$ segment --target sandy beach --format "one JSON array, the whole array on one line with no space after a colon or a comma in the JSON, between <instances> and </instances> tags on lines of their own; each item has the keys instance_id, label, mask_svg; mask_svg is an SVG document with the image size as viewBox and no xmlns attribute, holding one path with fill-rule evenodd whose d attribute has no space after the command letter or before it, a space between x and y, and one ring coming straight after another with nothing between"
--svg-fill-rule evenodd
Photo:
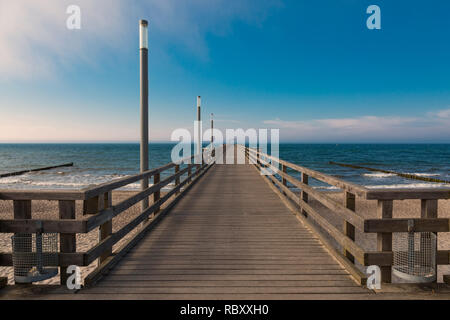
<instances>
[{"instance_id":1,"label":"sandy beach","mask_svg":"<svg viewBox=\"0 0 450 320\"><path fill-rule=\"evenodd\" d=\"M38 219L58 219L58 203L55 201L32 201L32 210L33 218ZM420 200L404 200L402 201L394 201L394 218L411 217L420 217ZM77 252L87 251L98 242L98 231L94 230L86 234L77 234ZM113 219L113 231L118 230L140 213L140 203L139 203ZM366 218L376 218L376 211L377 201L357 199L356 206L357 213ZM356 242L367 251L376 251L376 234L363 234L357 230L356 237ZM343 224L343 220L311 198L310 202L312 206L320 209L320 213L336 226L341 229ZM0 201L0 219L13 219L13 210L12 201ZM439 200L438 209L438 213L439 217L450 217L450 200ZM11 252L11 234L0 234L0 251L5 252ZM450 234L439 233L438 246L442 250L450 248ZM113 193L113 203L117 203L125 199L135 192L119 191ZM0 267L0 276L7 276L10 284L13 284L13 271L12 267ZM439 266L438 275L438 281L442 283L442 275L450 273L450 266ZM97 267L97 262L95 262L86 267L82 267L82 275L84 277ZM76 201L77 208L76 212L77 218L82 218L82 201ZM326 193L338 201L343 201L343 193ZM42 284L59 284L59 276L42 282ZM112 248L115 250L125 241L135 233L136 229Z\"/></svg>"}]
</instances>

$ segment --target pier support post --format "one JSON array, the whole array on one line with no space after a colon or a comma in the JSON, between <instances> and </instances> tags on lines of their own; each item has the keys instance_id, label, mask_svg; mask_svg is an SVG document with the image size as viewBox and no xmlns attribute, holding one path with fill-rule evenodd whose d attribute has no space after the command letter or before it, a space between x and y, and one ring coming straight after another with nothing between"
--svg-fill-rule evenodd
<instances>
[{"instance_id":1,"label":"pier support post","mask_svg":"<svg viewBox=\"0 0 450 320\"><path fill-rule=\"evenodd\" d=\"M378 200L377 212L378 218L384 219L388 219L393 217L393 200ZM377 233L377 251L392 251L392 233ZM384 283L391 283L392 273L392 266L381 266L381 281Z\"/></svg>"},{"instance_id":2,"label":"pier support post","mask_svg":"<svg viewBox=\"0 0 450 320\"><path fill-rule=\"evenodd\" d=\"M145 20L139 20L140 42L140 126L141 130L140 151L140 173L147 171L149 167L148 152L148 139L149 135L148 128L148 22ZM146 209L149 205L149 200L147 197L141 201L142 211ZM148 178L141 179L141 189L144 190L148 188Z\"/></svg>"}]
</instances>

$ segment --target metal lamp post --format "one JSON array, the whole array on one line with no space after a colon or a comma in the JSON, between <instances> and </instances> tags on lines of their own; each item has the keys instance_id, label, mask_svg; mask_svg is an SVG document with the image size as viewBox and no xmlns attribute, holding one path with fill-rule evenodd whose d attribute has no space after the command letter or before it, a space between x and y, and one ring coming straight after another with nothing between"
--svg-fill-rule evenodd
<instances>
[{"instance_id":1,"label":"metal lamp post","mask_svg":"<svg viewBox=\"0 0 450 320\"><path fill-rule=\"evenodd\" d=\"M214 125L214 118L213 120L214 115L215 114L211 113L211 157L215 157L214 139L214 133L213 135Z\"/></svg>"},{"instance_id":2,"label":"metal lamp post","mask_svg":"<svg viewBox=\"0 0 450 320\"><path fill-rule=\"evenodd\" d=\"M201 114L201 96L198 96L197 99L197 119L198 123L197 134L197 147L196 154L198 158L197 158L198 163L201 164L203 160L202 159L202 145L201 140L202 142L202 137Z\"/></svg>"},{"instance_id":3,"label":"metal lamp post","mask_svg":"<svg viewBox=\"0 0 450 320\"><path fill-rule=\"evenodd\" d=\"M140 172L142 173L149 170L149 158L148 149L149 139L148 116L148 22L145 20L139 20L140 56L140 127L141 131L140 150ZM142 190L147 189L149 184L149 178L141 179L141 186ZM142 202L142 210L146 209L149 205L149 201L146 197Z\"/></svg>"},{"instance_id":4,"label":"metal lamp post","mask_svg":"<svg viewBox=\"0 0 450 320\"><path fill-rule=\"evenodd\" d=\"M214 140L213 132L214 126L214 122L213 118L214 114L212 112L210 116L211 116L211 144L213 144Z\"/></svg>"}]
</instances>

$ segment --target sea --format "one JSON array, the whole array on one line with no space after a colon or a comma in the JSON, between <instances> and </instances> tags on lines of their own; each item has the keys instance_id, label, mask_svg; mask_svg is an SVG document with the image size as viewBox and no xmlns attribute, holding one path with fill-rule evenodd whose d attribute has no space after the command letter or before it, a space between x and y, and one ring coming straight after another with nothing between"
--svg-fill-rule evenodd
<instances>
[{"instance_id":1,"label":"sea","mask_svg":"<svg viewBox=\"0 0 450 320\"><path fill-rule=\"evenodd\" d=\"M338 166L330 163L330 161L377 168L450 181L450 144L286 144L279 144L279 157L283 160L328 174L370 188L435 188L450 187L447 183L433 183L403 178L396 175ZM56 144L22 144L0 144L0 173L12 172L73 162L73 167L63 167L44 171L27 173L22 175L0 178L0 189L80 189L139 173L139 143L116 143ZM157 168L171 161L171 152L175 144L171 143L151 143L149 147L150 168ZM312 180L311 184L314 188L332 191L337 188ZM139 183L134 183L122 189L135 190L139 189ZM163 173L162 178L173 173L173 171ZM292 172L295 177L299 175Z\"/></svg>"}]
</instances>

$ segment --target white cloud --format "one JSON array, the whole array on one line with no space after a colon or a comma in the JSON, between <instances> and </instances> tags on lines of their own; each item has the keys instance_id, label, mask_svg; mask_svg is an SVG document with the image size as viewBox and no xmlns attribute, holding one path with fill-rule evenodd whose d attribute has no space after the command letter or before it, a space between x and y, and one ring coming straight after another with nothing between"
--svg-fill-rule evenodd
<instances>
[{"instance_id":1,"label":"white cloud","mask_svg":"<svg viewBox=\"0 0 450 320\"><path fill-rule=\"evenodd\" d=\"M0 12L0 68L0 74L3 79L28 78L37 78L51 76L57 67L68 66L73 62L94 63L94 58L98 56L101 46L114 46L114 39L120 32L119 26L111 22L118 21L122 25L120 8L118 0L99 1L77 0L76 2L82 9L82 30L67 30L66 25L67 16L66 12L67 6L76 1L58 0L41 0L37 1L17 0L14 1L2 1ZM105 3L110 3L105 9Z\"/></svg>"},{"instance_id":2,"label":"white cloud","mask_svg":"<svg viewBox=\"0 0 450 320\"><path fill-rule=\"evenodd\" d=\"M445 110L441 110L433 114L432 112L431 116L436 116L437 118L446 120L446 119L450 120L450 109L443 109Z\"/></svg>"},{"instance_id":3,"label":"white cloud","mask_svg":"<svg viewBox=\"0 0 450 320\"><path fill-rule=\"evenodd\" d=\"M149 42L156 41L158 46L179 46L197 56L205 58L209 55L205 38L208 33L223 35L231 32L233 22L238 20L257 25L263 21L269 9L280 5L280 0L261 0L257 2L249 0L232 1L220 0L151 0L143 2L124 0L21 0L0 1L0 79L39 78L52 75L61 67L68 68L77 63L87 63L95 65L97 60L102 58L102 50L118 50L131 46L133 39L130 34L137 34L138 19L147 18L150 23L150 34L153 38ZM66 29L67 7L74 4L81 8L81 30L70 30Z\"/></svg>"},{"instance_id":4,"label":"white cloud","mask_svg":"<svg viewBox=\"0 0 450 320\"><path fill-rule=\"evenodd\" d=\"M433 113L429 113L423 117L405 117L383 116L365 116L350 118L336 118L316 119L300 121L289 121L278 119L262 121L265 124L274 128L279 128L282 139L301 141L360 141L364 140L369 141L423 141L428 139L433 140L441 140L450 141L450 108Z\"/></svg>"}]
</instances>

